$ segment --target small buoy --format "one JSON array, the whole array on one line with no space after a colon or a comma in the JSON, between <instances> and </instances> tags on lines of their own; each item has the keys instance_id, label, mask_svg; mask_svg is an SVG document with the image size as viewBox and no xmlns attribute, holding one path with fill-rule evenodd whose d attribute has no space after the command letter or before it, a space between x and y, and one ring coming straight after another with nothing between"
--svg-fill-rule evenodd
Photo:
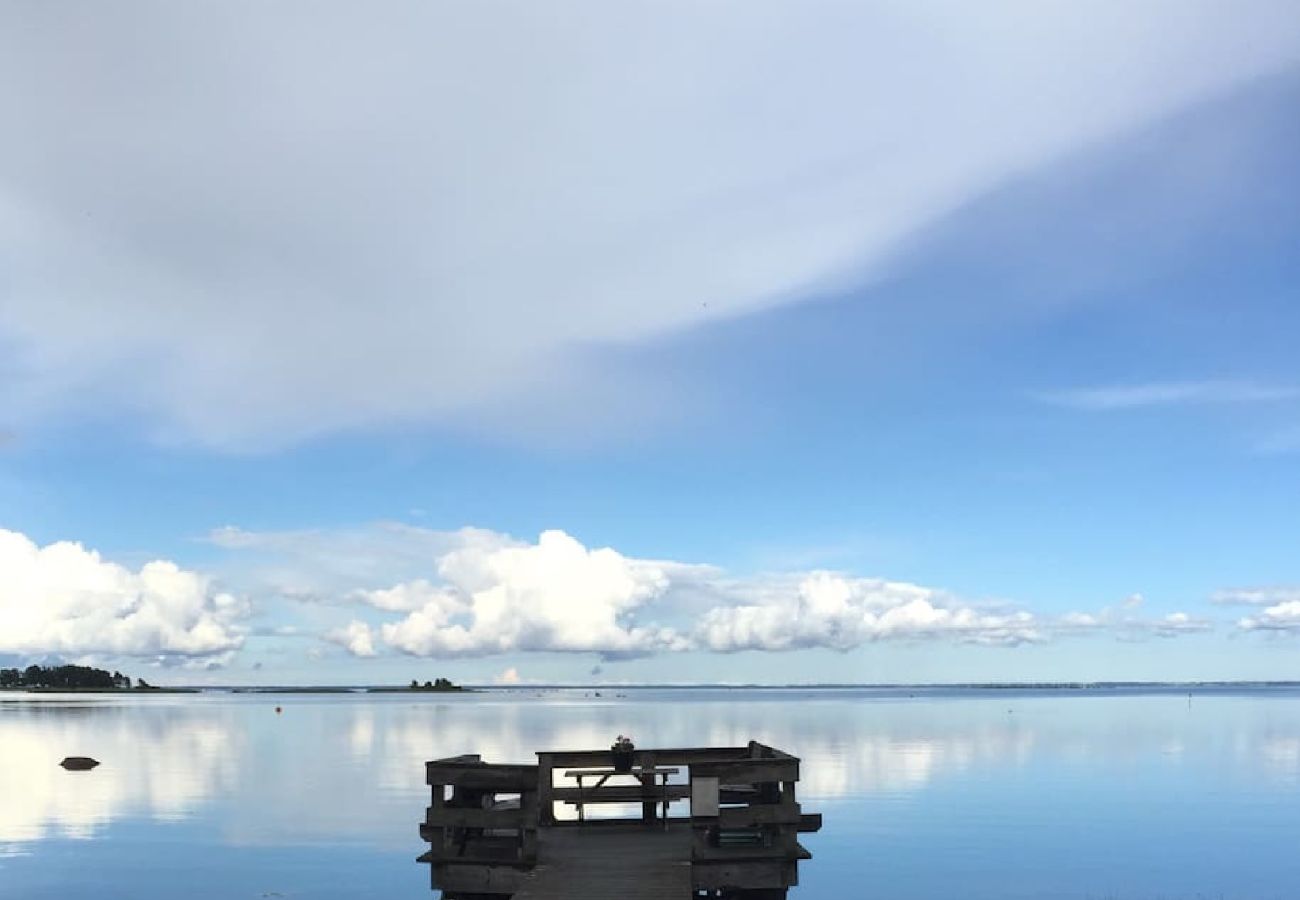
<instances>
[{"instance_id":1,"label":"small buoy","mask_svg":"<svg viewBox=\"0 0 1300 900\"><path fill-rule=\"evenodd\" d=\"M279 705L275 707L275 711L278 715L282 713L282 709Z\"/></svg>"},{"instance_id":2,"label":"small buoy","mask_svg":"<svg viewBox=\"0 0 1300 900\"><path fill-rule=\"evenodd\" d=\"M97 760L89 757L66 757L59 765L69 771L81 771L93 769L100 764Z\"/></svg>"}]
</instances>

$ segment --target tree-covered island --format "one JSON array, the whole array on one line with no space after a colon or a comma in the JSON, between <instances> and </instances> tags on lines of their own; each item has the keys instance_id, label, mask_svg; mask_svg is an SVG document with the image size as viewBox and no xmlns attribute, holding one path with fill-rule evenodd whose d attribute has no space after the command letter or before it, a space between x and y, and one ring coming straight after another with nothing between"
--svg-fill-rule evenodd
<instances>
[{"instance_id":1,"label":"tree-covered island","mask_svg":"<svg viewBox=\"0 0 1300 900\"><path fill-rule=\"evenodd\" d=\"M24 669L12 668L0 668L0 689L74 691L157 690L141 678L136 680L134 688L130 677L117 671L112 672L92 667L71 664L49 667L32 664Z\"/></svg>"},{"instance_id":2,"label":"tree-covered island","mask_svg":"<svg viewBox=\"0 0 1300 900\"><path fill-rule=\"evenodd\" d=\"M455 684L447 678L439 677L432 681L426 681L421 683L414 678L407 687L395 687L373 688L368 690L372 693L403 692L407 691L424 692L466 692L466 688Z\"/></svg>"}]
</instances>

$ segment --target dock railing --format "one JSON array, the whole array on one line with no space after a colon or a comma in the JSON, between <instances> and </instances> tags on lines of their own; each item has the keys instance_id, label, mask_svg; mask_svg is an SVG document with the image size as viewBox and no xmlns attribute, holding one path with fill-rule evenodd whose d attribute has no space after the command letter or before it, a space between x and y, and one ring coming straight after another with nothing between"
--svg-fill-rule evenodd
<instances>
[{"instance_id":1,"label":"dock railing","mask_svg":"<svg viewBox=\"0 0 1300 900\"><path fill-rule=\"evenodd\" d=\"M581 751L538 751L538 798L541 823L545 826L561 824L554 812L556 804L576 804L588 795L579 787L555 783L555 775L571 769L593 768L610 765L610 752L606 750L585 750ZM632 771L662 767L676 767L689 772L698 764L748 759L750 752L747 747L725 747L721 748L658 748L633 751ZM665 798L671 803L690 798L689 783L669 783L663 792L649 792L636 785L603 788L606 798L622 799L628 803L652 804Z\"/></svg>"},{"instance_id":2,"label":"dock railing","mask_svg":"<svg viewBox=\"0 0 1300 900\"><path fill-rule=\"evenodd\" d=\"M555 827L576 838L589 826L608 834L603 822L557 820L556 806L604 802L642 806L642 823L660 825L680 836L683 861L690 861L692 890L716 897L778 897L797 882L797 863L811 856L798 842L798 833L820 830L821 815L803 813L795 795L801 760L775 748L753 741L743 747L661 748L634 751L631 773L642 783L582 788L556 779L571 771L611 768L610 751L539 751L537 765L488 765L477 754L453 757L425 763L433 798L419 832L432 847L421 859L432 864L432 884L450 896L510 895L520 889L539 860L539 833ZM656 819L656 806L689 801L689 814ZM677 770L685 779L656 785L650 771ZM543 854L557 852L552 831L544 845Z\"/></svg>"},{"instance_id":3,"label":"dock railing","mask_svg":"<svg viewBox=\"0 0 1300 900\"><path fill-rule=\"evenodd\" d=\"M431 789L431 801L420 829L421 838L432 845L421 861L433 863L436 886L446 889L490 893L510 893L517 885L518 878L536 863L538 819L538 766L487 764L476 753L426 762L426 781Z\"/></svg>"},{"instance_id":4,"label":"dock railing","mask_svg":"<svg viewBox=\"0 0 1300 900\"><path fill-rule=\"evenodd\" d=\"M719 890L724 888L783 889L797 884L797 862L811 856L797 841L797 834L821 829L821 815L803 813L795 795L799 772L799 758L758 742L749 742L745 758L708 761L693 765L690 774L693 881L698 890Z\"/></svg>"}]
</instances>

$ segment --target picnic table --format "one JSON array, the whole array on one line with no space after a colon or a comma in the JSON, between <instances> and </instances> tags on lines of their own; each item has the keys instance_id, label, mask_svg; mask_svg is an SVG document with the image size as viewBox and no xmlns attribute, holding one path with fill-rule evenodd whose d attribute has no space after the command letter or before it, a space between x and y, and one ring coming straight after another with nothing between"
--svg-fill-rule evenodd
<instances>
[{"instance_id":1,"label":"picnic table","mask_svg":"<svg viewBox=\"0 0 1300 900\"><path fill-rule=\"evenodd\" d=\"M678 767L636 766L626 771L618 771L611 767L575 769L565 771L565 776L577 780L578 792L574 800L568 801L576 807L579 822L585 822L585 805L592 803L622 803L635 802L636 797L629 797L628 789L615 789L623 786L605 786L610 779L617 776L635 777L640 783L639 797L643 808L643 822L652 823L658 818L658 810L661 805L663 826L667 829L669 805L671 801L668 790L668 778L680 771ZM596 779L591 785L583 784L588 777Z\"/></svg>"}]
</instances>

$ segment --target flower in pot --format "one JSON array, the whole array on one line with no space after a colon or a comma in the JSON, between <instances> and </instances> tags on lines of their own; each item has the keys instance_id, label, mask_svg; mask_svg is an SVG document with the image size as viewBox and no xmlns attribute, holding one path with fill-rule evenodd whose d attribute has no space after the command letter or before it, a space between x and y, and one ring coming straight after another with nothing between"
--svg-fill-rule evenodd
<instances>
[{"instance_id":1,"label":"flower in pot","mask_svg":"<svg viewBox=\"0 0 1300 900\"><path fill-rule=\"evenodd\" d=\"M630 736L619 735L611 746L611 754L613 766L616 772L624 773L631 771L633 761L634 745Z\"/></svg>"}]
</instances>

